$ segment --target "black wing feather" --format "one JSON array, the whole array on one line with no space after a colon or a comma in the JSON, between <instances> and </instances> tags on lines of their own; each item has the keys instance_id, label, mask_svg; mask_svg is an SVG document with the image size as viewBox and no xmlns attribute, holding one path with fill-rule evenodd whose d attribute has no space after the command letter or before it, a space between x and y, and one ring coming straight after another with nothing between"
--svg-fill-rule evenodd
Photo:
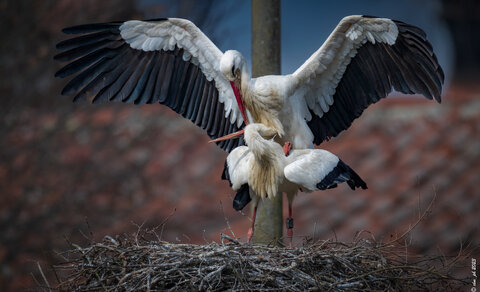
<instances>
[{"instance_id":1,"label":"black wing feather","mask_svg":"<svg viewBox=\"0 0 480 292\"><path fill-rule=\"evenodd\" d=\"M194 87L197 80L198 68L197 66L192 66L192 69L189 75L188 82L186 85L185 93L184 98L181 104L181 106L178 112L180 114L184 117L187 111L188 107L190 103L191 98Z\"/></svg>"},{"instance_id":2,"label":"black wing feather","mask_svg":"<svg viewBox=\"0 0 480 292\"><path fill-rule=\"evenodd\" d=\"M238 131L239 127L229 122L229 117L225 117L224 104L219 102L218 91L215 85L215 81L208 81L197 65L183 59L183 50L177 47L172 51L152 51L148 52L132 49L122 38L120 34L120 27L124 22L104 23L79 25L63 29L64 33L77 35L57 44L57 49L62 51L54 57L55 60L69 62L54 75L61 78L74 75L73 79L63 88L62 95L68 95L75 94L74 101L84 100L93 96L92 102L113 101L121 101L127 103L141 104L158 102L167 106L176 112L187 118L206 131L211 138L218 138L228 133ZM234 148L243 144L243 138L216 143L223 149L229 152ZM153 19L152 21L159 22L167 19Z\"/></svg>"},{"instance_id":3,"label":"black wing feather","mask_svg":"<svg viewBox=\"0 0 480 292\"><path fill-rule=\"evenodd\" d=\"M249 188L248 184L245 184L241 186L241 187L237 192L235 197L233 201L233 208L237 211L239 211L243 209L251 200L251 198L249 192Z\"/></svg>"},{"instance_id":4,"label":"black wing feather","mask_svg":"<svg viewBox=\"0 0 480 292\"><path fill-rule=\"evenodd\" d=\"M132 93L128 102L132 101L136 104L140 104L143 94L146 90L147 85L154 67L155 67L155 60L156 60L155 56L151 57L149 56L147 59L147 63L146 67L138 81L137 85Z\"/></svg>"},{"instance_id":5,"label":"black wing feather","mask_svg":"<svg viewBox=\"0 0 480 292\"><path fill-rule=\"evenodd\" d=\"M119 32L119 27L124 23L122 22L111 22L107 23L100 23L88 24L78 25L62 29L62 32L66 34L81 34L97 32L102 31L111 31L112 33Z\"/></svg>"},{"instance_id":6,"label":"black wing feather","mask_svg":"<svg viewBox=\"0 0 480 292\"><path fill-rule=\"evenodd\" d=\"M205 109L207 102L208 98L209 100L210 98L209 94L211 93L210 90L211 84L207 84L203 89L201 102L200 103L194 123L199 126L201 125L202 118L205 113Z\"/></svg>"},{"instance_id":7,"label":"black wing feather","mask_svg":"<svg viewBox=\"0 0 480 292\"><path fill-rule=\"evenodd\" d=\"M367 184L361 179L359 175L348 166L343 161L339 160L336 166L316 185L319 190L324 190L334 188L340 183L346 182L352 190L356 190L354 189L357 188L367 189Z\"/></svg>"},{"instance_id":8,"label":"black wing feather","mask_svg":"<svg viewBox=\"0 0 480 292\"><path fill-rule=\"evenodd\" d=\"M182 71L182 75L180 81L180 87L177 91L176 89L175 97L168 106L176 112L179 113L183 102L184 101L186 92L188 88L188 84L186 84L188 81L188 75L190 75L193 68L193 65L189 62L185 62L185 63L184 67Z\"/></svg>"},{"instance_id":9,"label":"black wing feather","mask_svg":"<svg viewBox=\"0 0 480 292\"><path fill-rule=\"evenodd\" d=\"M105 40L116 40L121 41L121 36L112 32L107 30L108 31L102 31L95 33L93 33L78 37L69 39L59 42L56 46L57 49L62 50L67 50L85 46Z\"/></svg>"},{"instance_id":10,"label":"black wing feather","mask_svg":"<svg viewBox=\"0 0 480 292\"><path fill-rule=\"evenodd\" d=\"M211 107L210 112L208 116L208 122L205 128L205 130L209 133L213 132L212 131L212 128L215 122L215 116L218 104L219 103L213 102L211 102ZM218 91L214 91L214 93L215 97L211 100L218 98Z\"/></svg>"},{"instance_id":11,"label":"black wing feather","mask_svg":"<svg viewBox=\"0 0 480 292\"><path fill-rule=\"evenodd\" d=\"M356 55L347 67L337 87L333 97L334 103L330 106L329 111L320 118L311 111L312 119L307 123L314 135L314 143L318 145L324 141L336 136L341 132L349 127L356 118L360 116L364 109L370 105L387 96L393 89L406 94L419 93L430 99L440 102L444 74L433 51L432 46L426 39L426 33L419 28L399 21L394 21L398 28L399 33L395 44L391 45L380 43L373 44L368 42L358 49Z\"/></svg>"}]
</instances>

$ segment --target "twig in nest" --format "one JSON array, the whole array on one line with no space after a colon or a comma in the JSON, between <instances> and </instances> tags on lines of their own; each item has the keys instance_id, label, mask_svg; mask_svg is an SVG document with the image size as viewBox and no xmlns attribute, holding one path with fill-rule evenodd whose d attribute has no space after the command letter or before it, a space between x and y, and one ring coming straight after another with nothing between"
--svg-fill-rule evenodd
<instances>
[{"instance_id":1,"label":"twig in nest","mask_svg":"<svg viewBox=\"0 0 480 292\"><path fill-rule=\"evenodd\" d=\"M222 245L226 244L224 243L224 239L226 239L233 243L234 243L238 245L242 244L237 240L223 233L221 233L221 239Z\"/></svg>"},{"instance_id":2,"label":"twig in nest","mask_svg":"<svg viewBox=\"0 0 480 292\"><path fill-rule=\"evenodd\" d=\"M176 244L154 241L147 241L144 236L123 239L120 245L106 238L102 243L98 243L82 248L78 247L69 253L70 261L53 267L58 271L62 281L54 288L61 291L123 290L130 291L142 290L151 291L180 291L203 290L213 291L236 290L268 290L305 291L311 290L362 291L366 289L380 291L433 290L438 288L453 289L468 282L451 277L448 273L449 264L436 268L438 263L444 263L444 257L431 258L428 262L424 258L410 256L408 265L404 263L403 246L384 245L370 240L359 240L351 244L331 241L323 241L301 248L289 249L272 246L250 245L242 243L226 234L222 234L222 244L212 243L206 245ZM224 240L228 240L234 244L225 244Z\"/></svg>"},{"instance_id":3,"label":"twig in nest","mask_svg":"<svg viewBox=\"0 0 480 292\"><path fill-rule=\"evenodd\" d=\"M223 207L222 201L220 199L220 205L222 212L224 216L224 218L230 232L231 232L232 236L236 238L236 236L233 231L230 225L228 218L227 218L225 213Z\"/></svg>"},{"instance_id":4,"label":"twig in nest","mask_svg":"<svg viewBox=\"0 0 480 292\"><path fill-rule=\"evenodd\" d=\"M386 243L385 244L385 245L389 245L395 242L399 242L399 240L403 238L413 230L430 212L434 202L435 202L437 194L438 193L434 192L434 196L429 204L427 208L424 212L414 224L409 228L400 236Z\"/></svg>"},{"instance_id":5,"label":"twig in nest","mask_svg":"<svg viewBox=\"0 0 480 292\"><path fill-rule=\"evenodd\" d=\"M162 239L164 228L166 224L169 220L175 213L176 212L176 208L174 208L172 212L156 227L151 230L151 232L153 232L158 241L162 241ZM160 236L159 234L158 236L156 232L159 227L161 227Z\"/></svg>"},{"instance_id":6,"label":"twig in nest","mask_svg":"<svg viewBox=\"0 0 480 292\"><path fill-rule=\"evenodd\" d=\"M43 271L39 262L37 262L37 266L40 273L44 281L47 286L47 287L51 287ZM48 290L51 291L51 289Z\"/></svg>"}]
</instances>

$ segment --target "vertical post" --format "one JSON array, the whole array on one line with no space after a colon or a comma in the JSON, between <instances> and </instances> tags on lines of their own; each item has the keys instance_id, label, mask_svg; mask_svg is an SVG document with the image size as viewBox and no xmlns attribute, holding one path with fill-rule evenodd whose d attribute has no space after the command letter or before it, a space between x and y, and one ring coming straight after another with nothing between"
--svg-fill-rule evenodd
<instances>
[{"instance_id":1,"label":"vertical post","mask_svg":"<svg viewBox=\"0 0 480 292\"><path fill-rule=\"evenodd\" d=\"M280 0L252 0L252 76L255 77L266 75L281 74L281 44L280 37L281 29ZM268 244L275 244L280 245L282 236L283 222L282 194L277 194L276 198L269 198L260 202L257 209L254 237L252 239L253 243Z\"/></svg>"},{"instance_id":2,"label":"vertical post","mask_svg":"<svg viewBox=\"0 0 480 292\"><path fill-rule=\"evenodd\" d=\"M252 0L252 76L255 77L266 75L279 74L281 73L281 25L280 4L280 0Z\"/></svg>"}]
</instances>

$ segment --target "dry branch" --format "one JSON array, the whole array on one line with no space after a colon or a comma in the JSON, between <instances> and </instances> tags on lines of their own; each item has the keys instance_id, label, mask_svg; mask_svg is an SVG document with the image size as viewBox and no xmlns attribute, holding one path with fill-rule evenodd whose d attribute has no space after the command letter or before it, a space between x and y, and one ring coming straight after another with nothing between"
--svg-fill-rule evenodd
<instances>
[{"instance_id":1,"label":"dry branch","mask_svg":"<svg viewBox=\"0 0 480 292\"><path fill-rule=\"evenodd\" d=\"M405 262L405 250L403 246L381 244L365 239L349 244L330 241L322 241L305 247L292 249L276 247L243 244L228 236L222 234L222 244L212 243L207 245L177 244L148 240L141 236L107 237L101 242L82 248L77 246L66 254L67 261L54 267L55 272L63 276L56 287L48 287L54 290L65 291L222 291L252 290L274 291L363 291L367 290L384 291L422 291L435 289L454 290L461 286L467 282L454 278L448 274L449 267L442 257L426 259L409 256L409 263Z\"/></svg>"}]
</instances>

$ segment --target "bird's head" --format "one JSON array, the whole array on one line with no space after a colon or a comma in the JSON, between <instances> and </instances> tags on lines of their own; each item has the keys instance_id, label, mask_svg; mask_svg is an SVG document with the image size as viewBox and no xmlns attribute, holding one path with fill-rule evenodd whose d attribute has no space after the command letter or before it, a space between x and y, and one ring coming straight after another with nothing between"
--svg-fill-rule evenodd
<instances>
[{"instance_id":1,"label":"bird's head","mask_svg":"<svg viewBox=\"0 0 480 292\"><path fill-rule=\"evenodd\" d=\"M268 127L263 124L259 123L253 123L246 125L245 130L244 128L245 136L250 136L254 135L257 136L257 135L264 139L269 140L273 138L277 135L277 131L274 129L270 127Z\"/></svg>"},{"instance_id":2,"label":"bird's head","mask_svg":"<svg viewBox=\"0 0 480 292\"><path fill-rule=\"evenodd\" d=\"M260 123L250 123L245 126L245 128L237 132L226 135L222 137L211 140L210 142L218 142L231 139L237 139L240 135L244 135L245 140L248 145L252 144L251 141L259 141L270 140L274 139L278 133L275 129L266 126Z\"/></svg>"},{"instance_id":3,"label":"bird's head","mask_svg":"<svg viewBox=\"0 0 480 292\"><path fill-rule=\"evenodd\" d=\"M227 50L223 55L220 61L220 70L225 77L229 80L233 90L236 100L244 121L246 125L249 123L241 91L242 74L248 74L247 71L245 59L243 57L240 52L233 50Z\"/></svg>"},{"instance_id":4,"label":"bird's head","mask_svg":"<svg viewBox=\"0 0 480 292\"><path fill-rule=\"evenodd\" d=\"M235 50L227 50L223 55L220 61L220 70L225 77L230 81L234 81L241 77L242 69L245 62L244 58L241 53Z\"/></svg>"},{"instance_id":5,"label":"bird's head","mask_svg":"<svg viewBox=\"0 0 480 292\"><path fill-rule=\"evenodd\" d=\"M270 164L276 157L283 156L282 148L274 139L277 134L276 130L272 128L259 123L251 123L246 126L244 130L244 139L250 151L255 155L255 159L261 163L266 163Z\"/></svg>"}]
</instances>

